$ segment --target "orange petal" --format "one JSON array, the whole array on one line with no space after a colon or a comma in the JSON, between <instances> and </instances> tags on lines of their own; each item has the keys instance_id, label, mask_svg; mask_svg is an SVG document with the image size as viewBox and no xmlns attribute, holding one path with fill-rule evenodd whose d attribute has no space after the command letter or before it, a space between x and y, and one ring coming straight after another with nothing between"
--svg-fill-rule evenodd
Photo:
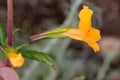
<instances>
[{"instance_id":1,"label":"orange petal","mask_svg":"<svg viewBox=\"0 0 120 80\"><path fill-rule=\"evenodd\" d=\"M17 54L13 52L11 52L9 56L10 63L11 63L13 67L21 67L24 63L24 59L21 54L22 53L18 54Z\"/></svg>"},{"instance_id":2,"label":"orange petal","mask_svg":"<svg viewBox=\"0 0 120 80\"><path fill-rule=\"evenodd\" d=\"M101 39L100 31L97 29L93 28L92 27L86 35L86 37L87 37L94 41L97 41Z\"/></svg>"},{"instance_id":3,"label":"orange petal","mask_svg":"<svg viewBox=\"0 0 120 80\"><path fill-rule=\"evenodd\" d=\"M92 49L96 52L100 50L100 47L97 42L91 40L86 38L85 38L81 41L87 42L85 43L89 43L87 44L92 48L94 48Z\"/></svg>"},{"instance_id":4,"label":"orange petal","mask_svg":"<svg viewBox=\"0 0 120 80\"><path fill-rule=\"evenodd\" d=\"M93 12L92 10L87 7L89 6L83 6L83 8L80 12L79 15L80 21L78 27L79 25L79 29L82 33L86 34L89 30L91 26L91 19Z\"/></svg>"},{"instance_id":5,"label":"orange petal","mask_svg":"<svg viewBox=\"0 0 120 80\"><path fill-rule=\"evenodd\" d=\"M83 36L81 32L80 33L79 29L75 28L71 28L73 29L70 29L65 32L64 31L64 35L65 35L71 38L78 40L82 40L82 36Z\"/></svg>"}]
</instances>

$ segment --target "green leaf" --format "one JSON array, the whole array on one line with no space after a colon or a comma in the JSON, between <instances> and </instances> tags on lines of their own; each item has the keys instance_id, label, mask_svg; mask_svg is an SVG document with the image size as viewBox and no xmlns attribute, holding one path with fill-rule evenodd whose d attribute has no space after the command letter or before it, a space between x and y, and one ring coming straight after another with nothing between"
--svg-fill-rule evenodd
<instances>
[{"instance_id":1,"label":"green leaf","mask_svg":"<svg viewBox=\"0 0 120 80\"><path fill-rule=\"evenodd\" d=\"M6 44L6 40L7 36L4 26L0 23L0 42L2 45Z\"/></svg>"},{"instance_id":2,"label":"green leaf","mask_svg":"<svg viewBox=\"0 0 120 80\"><path fill-rule=\"evenodd\" d=\"M71 80L85 80L85 76L81 76L79 77L74 78Z\"/></svg>"},{"instance_id":3,"label":"green leaf","mask_svg":"<svg viewBox=\"0 0 120 80\"><path fill-rule=\"evenodd\" d=\"M32 41L44 38L62 38L67 36L63 35L63 33L67 30L71 28L72 28L74 27L66 26L62 26L64 27L60 27L46 32L32 36L30 37L31 41Z\"/></svg>"},{"instance_id":4,"label":"green leaf","mask_svg":"<svg viewBox=\"0 0 120 80\"><path fill-rule=\"evenodd\" d=\"M24 47L25 46L30 45L28 44L23 44L18 46L14 49L17 51Z\"/></svg>"},{"instance_id":5,"label":"green leaf","mask_svg":"<svg viewBox=\"0 0 120 80\"><path fill-rule=\"evenodd\" d=\"M19 31L20 31L20 28L17 28L13 30L12 34L14 34Z\"/></svg>"},{"instance_id":6,"label":"green leaf","mask_svg":"<svg viewBox=\"0 0 120 80\"><path fill-rule=\"evenodd\" d=\"M33 50L19 50L20 54L21 52L23 56L30 59L39 61L49 65L50 66L54 67L52 66L54 66L54 62L52 58L47 54L46 53Z\"/></svg>"}]
</instances>

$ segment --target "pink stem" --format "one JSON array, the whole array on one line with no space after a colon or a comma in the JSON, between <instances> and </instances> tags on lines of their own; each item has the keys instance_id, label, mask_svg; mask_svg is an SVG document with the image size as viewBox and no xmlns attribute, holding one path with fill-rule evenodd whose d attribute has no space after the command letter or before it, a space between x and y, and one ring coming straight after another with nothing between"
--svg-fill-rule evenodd
<instances>
[{"instance_id":1,"label":"pink stem","mask_svg":"<svg viewBox=\"0 0 120 80\"><path fill-rule=\"evenodd\" d=\"M8 43L11 47L12 45L12 37L13 23L13 0L7 0L7 10L8 8L7 17L8 15L7 24L7 29Z\"/></svg>"},{"instance_id":2,"label":"pink stem","mask_svg":"<svg viewBox=\"0 0 120 80\"><path fill-rule=\"evenodd\" d=\"M12 36L13 24L13 0L7 0L7 11L8 9L7 14L7 18L8 16L7 21L7 35L8 41L8 45L12 46L12 42L13 34ZM11 64L8 58L6 61L6 66L11 67Z\"/></svg>"}]
</instances>

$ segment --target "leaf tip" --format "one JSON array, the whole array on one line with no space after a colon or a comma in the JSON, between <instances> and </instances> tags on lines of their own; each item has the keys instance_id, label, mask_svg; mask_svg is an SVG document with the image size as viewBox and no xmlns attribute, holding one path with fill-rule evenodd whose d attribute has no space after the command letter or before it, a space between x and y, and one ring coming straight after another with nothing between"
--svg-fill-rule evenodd
<instances>
[{"instance_id":1,"label":"leaf tip","mask_svg":"<svg viewBox=\"0 0 120 80\"><path fill-rule=\"evenodd\" d=\"M51 65L51 66L56 72L57 69L55 65Z\"/></svg>"}]
</instances>

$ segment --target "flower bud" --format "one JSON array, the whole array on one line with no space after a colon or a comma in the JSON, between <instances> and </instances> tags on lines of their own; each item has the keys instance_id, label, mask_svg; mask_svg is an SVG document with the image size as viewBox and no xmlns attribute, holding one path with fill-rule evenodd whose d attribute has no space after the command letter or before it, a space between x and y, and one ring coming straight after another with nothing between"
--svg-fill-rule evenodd
<instances>
[{"instance_id":1,"label":"flower bud","mask_svg":"<svg viewBox=\"0 0 120 80\"><path fill-rule=\"evenodd\" d=\"M12 64L13 67L22 67L24 63L24 59L22 55L21 54L21 53L18 54L14 52L11 52L9 55L9 59L11 64Z\"/></svg>"}]
</instances>

